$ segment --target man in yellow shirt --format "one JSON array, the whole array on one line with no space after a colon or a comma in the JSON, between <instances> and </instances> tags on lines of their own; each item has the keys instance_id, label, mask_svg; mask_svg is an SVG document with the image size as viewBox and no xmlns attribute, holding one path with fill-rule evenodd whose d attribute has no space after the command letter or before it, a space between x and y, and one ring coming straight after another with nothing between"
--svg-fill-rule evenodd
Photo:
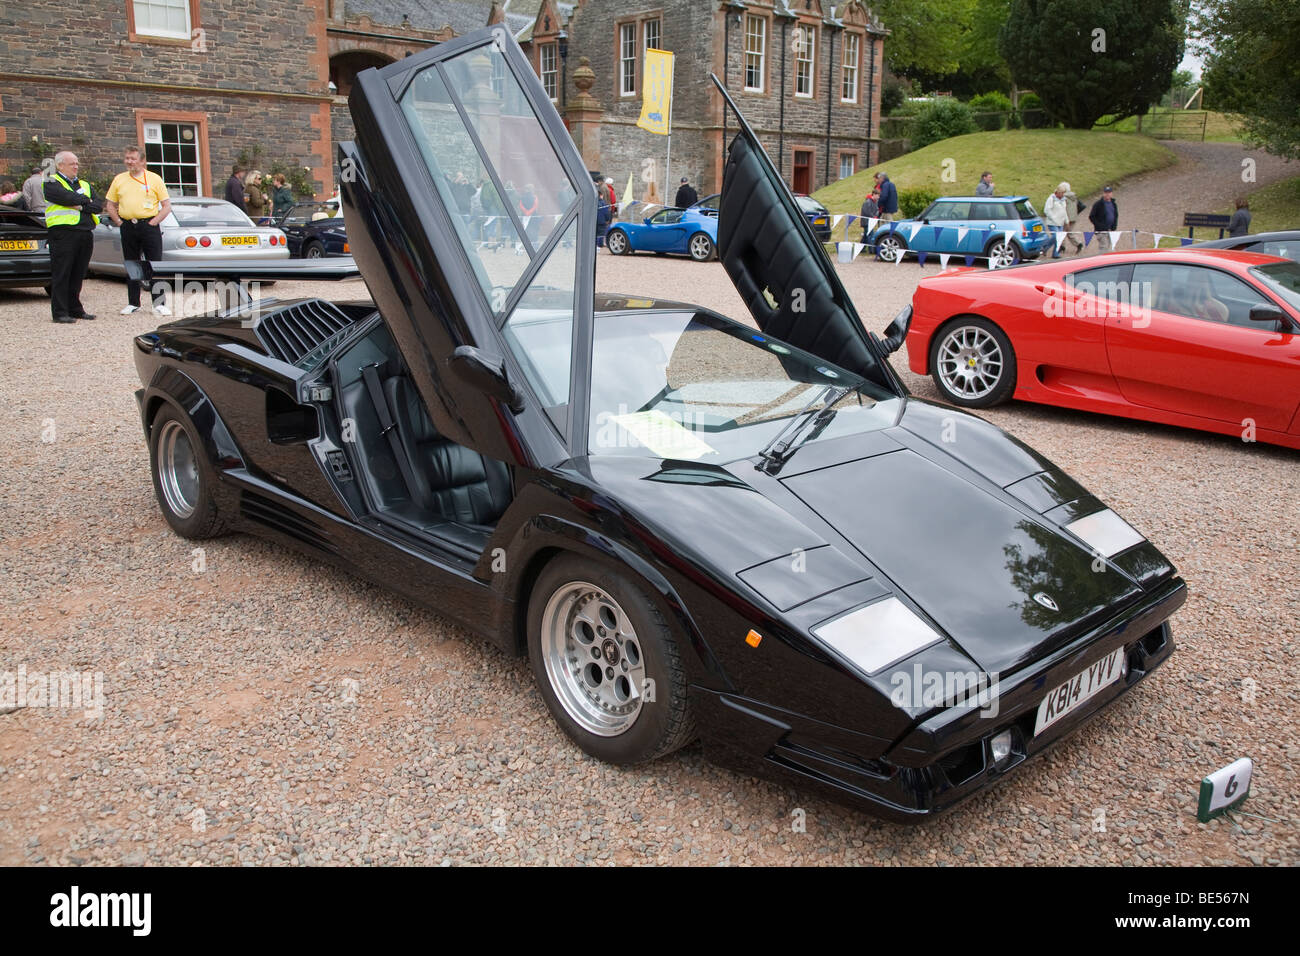
<instances>
[{"instance_id":1,"label":"man in yellow shirt","mask_svg":"<svg viewBox=\"0 0 1300 956\"><path fill-rule=\"evenodd\" d=\"M147 169L141 150L135 145L125 148L123 161L128 169L114 178L106 194L105 210L119 229L124 261L143 260L145 280L149 283L154 314L171 315L162 290L154 290L150 262L162 259L162 233L160 224L171 211L169 195L161 177ZM127 316L140 310L140 282L127 279L128 304L120 313Z\"/></svg>"}]
</instances>

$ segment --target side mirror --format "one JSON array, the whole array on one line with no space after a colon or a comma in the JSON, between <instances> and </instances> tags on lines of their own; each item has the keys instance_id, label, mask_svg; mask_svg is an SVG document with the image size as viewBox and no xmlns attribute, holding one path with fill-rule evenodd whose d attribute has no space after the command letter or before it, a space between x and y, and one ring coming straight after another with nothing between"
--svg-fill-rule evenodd
<instances>
[{"instance_id":1,"label":"side mirror","mask_svg":"<svg viewBox=\"0 0 1300 956\"><path fill-rule=\"evenodd\" d=\"M1261 304L1251 307L1249 314L1249 320L1255 322L1281 322L1284 330L1290 326L1290 319L1283 310L1274 304Z\"/></svg>"},{"instance_id":2,"label":"side mirror","mask_svg":"<svg viewBox=\"0 0 1300 956\"><path fill-rule=\"evenodd\" d=\"M887 354L891 354L901 348L905 341L911 322L913 312L912 305L907 305L883 331L883 344Z\"/></svg>"},{"instance_id":3,"label":"side mirror","mask_svg":"<svg viewBox=\"0 0 1300 956\"><path fill-rule=\"evenodd\" d=\"M491 363L483 352L473 346L461 346L455 349L449 363L450 370L463 382L488 396L505 404L516 414L522 412L525 406L523 395L508 379L504 364Z\"/></svg>"}]
</instances>

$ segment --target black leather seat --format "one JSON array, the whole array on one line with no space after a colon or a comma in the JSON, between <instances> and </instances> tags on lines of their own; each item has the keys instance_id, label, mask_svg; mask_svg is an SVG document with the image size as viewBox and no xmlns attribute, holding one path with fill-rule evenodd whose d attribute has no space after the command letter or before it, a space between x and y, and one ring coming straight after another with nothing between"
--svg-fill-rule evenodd
<instances>
[{"instance_id":1,"label":"black leather seat","mask_svg":"<svg viewBox=\"0 0 1300 956\"><path fill-rule=\"evenodd\" d=\"M411 380L403 375L390 377L383 382L384 392L395 420L398 435L410 461L416 486L410 489L412 503L432 517L468 525L493 526L513 500L510 473L506 465L446 439L436 431Z\"/></svg>"}]
</instances>

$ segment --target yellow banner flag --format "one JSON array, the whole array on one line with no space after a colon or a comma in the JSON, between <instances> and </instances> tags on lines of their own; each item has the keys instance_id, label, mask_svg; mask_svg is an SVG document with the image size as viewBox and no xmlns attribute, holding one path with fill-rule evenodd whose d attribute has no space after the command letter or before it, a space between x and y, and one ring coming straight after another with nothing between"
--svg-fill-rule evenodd
<instances>
[{"instance_id":1,"label":"yellow banner flag","mask_svg":"<svg viewBox=\"0 0 1300 956\"><path fill-rule=\"evenodd\" d=\"M667 135L671 133L670 124L674 69L674 53L649 49L645 53L645 62L643 74L643 107L637 126L654 134Z\"/></svg>"}]
</instances>

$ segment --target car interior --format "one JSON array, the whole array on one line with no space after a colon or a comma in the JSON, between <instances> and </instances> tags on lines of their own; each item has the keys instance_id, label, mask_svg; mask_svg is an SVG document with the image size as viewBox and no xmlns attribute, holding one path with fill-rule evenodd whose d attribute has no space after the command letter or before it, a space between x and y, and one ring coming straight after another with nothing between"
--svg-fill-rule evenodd
<instances>
[{"instance_id":1,"label":"car interior","mask_svg":"<svg viewBox=\"0 0 1300 956\"><path fill-rule=\"evenodd\" d=\"M513 499L511 472L505 463L485 457L438 434L387 327L377 321L368 333L339 352L333 360L339 415L354 424L352 465L376 519L436 540L467 557L480 556L501 516Z\"/></svg>"}]
</instances>

